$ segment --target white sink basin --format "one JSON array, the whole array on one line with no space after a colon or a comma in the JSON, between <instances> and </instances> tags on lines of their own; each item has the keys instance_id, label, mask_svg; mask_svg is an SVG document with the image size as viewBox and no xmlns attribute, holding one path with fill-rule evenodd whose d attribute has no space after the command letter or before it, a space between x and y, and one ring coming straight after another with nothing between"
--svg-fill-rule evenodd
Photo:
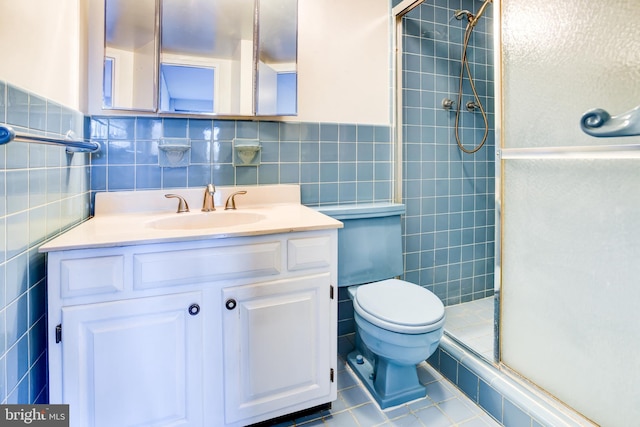
<instances>
[{"instance_id":1,"label":"white sink basin","mask_svg":"<svg viewBox=\"0 0 640 427\"><path fill-rule=\"evenodd\" d=\"M217 210L213 212L201 212L199 208L203 201L203 189L194 187L176 190L193 208L192 212L176 213L177 200L164 198L167 189L96 193L95 216L41 246L40 252L147 244L155 244L172 242L231 238L338 228L343 225L338 221L301 204L299 185L281 185L217 187L215 203ZM240 191L247 191L238 201L238 210L223 210L224 202L232 194Z\"/></svg>"},{"instance_id":2,"label":"white sink basin","mask_svg":"<svg viewBox=\"0 0 640 427\"><path fill-rule=\"evenodd\" d=\"M264 219L264 215L248 212L222 211L217 211L213 212L183 213L170 217L167 217L151 221L147 224L150 228L169 230L193 230L202 229L225 228L255 223Z\"/></svg>"}]
</instances>

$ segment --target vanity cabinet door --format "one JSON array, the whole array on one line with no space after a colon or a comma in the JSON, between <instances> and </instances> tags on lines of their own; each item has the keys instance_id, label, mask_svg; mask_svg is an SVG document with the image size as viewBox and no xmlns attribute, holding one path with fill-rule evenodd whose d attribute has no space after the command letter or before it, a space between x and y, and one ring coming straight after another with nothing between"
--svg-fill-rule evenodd
<instances>
[{"instance_id":1,"label":"vanity cabinet door","mask_svg":"<svg viewBox=\"0 0 640 427\"><path fill-rule=\"evenodd\" d=\"M187 293L67 307L62 308L62 333L63 401L70 405L71 425L75 427L155 426L202 426L203 396L203 315L200 311L202 297L200 292Z\"/></svg>"},{"instance_id":2,"label":"vanity cabinet door","mask_svg":"<svg viewBox=\"0 0 640 427\"><path fill-rule=\"evenodd\" d=\"M332 366L331 343L332 335L330 284L330 273L312 275L223 289L223 307L225 418L227 424L239 425L261 421L329 402L332 389ZM304 408L305 401L313 403Z\"/></svg>"}]
</instances>

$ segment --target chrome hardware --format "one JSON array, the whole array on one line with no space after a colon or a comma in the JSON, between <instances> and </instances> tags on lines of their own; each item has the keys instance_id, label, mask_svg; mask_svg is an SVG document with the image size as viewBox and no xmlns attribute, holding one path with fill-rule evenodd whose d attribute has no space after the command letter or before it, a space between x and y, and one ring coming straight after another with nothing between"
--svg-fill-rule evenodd
<instances>
[{"instance_id":1,"label":"chrome hardware","mask_svg":"<svg viewBox=\"0 0 640 427\"><path fill-rule=\"evenodd\" d=\"M446 110L450 110L455 107L455 101L452 100L448 98L444 98L442 101L442 108Z\"/></svg>"},{"instance_id":2,"label":"chrome hardware","mask_svg":"<svg viewBox=\"0 0 640 427\"><path fill-rule=\"evenodd\" d=\"M100 151L100 144L94 141L88 141L80 139L77 139L73 131L69 129L64 138L53 138L36 135L17 134L11 126L5 125L0 125L0 145L5 144L13 140L18 141L62 146L66 146L66 152L70 154L76 152L83 152L96 153Z\"/></svg>"},{"instance_id":3,"label":"chrome hardware","mask_svg":"<svg viewBox=\"0 0 640 427\"><path fill-rule=\"evenodd\" d=\"M479 106L473 101L468 101L465 105L467 111L472 112L473 112L479 109Z\"/></svg>"},{"instance_id":4,"label":"chrome hardware","mask_svg":"<svg viewBox=\"0 0 640 427\"><path fill-rule=\"evenodd\" d=\"M58 324L55 329L55 341L56 343L60 343L62 340L62 325L60 324Z\"/></svg>"},{"instance_id":5,"label":"chrome hardware","mask_svg":"<svg viewBox=\"0 0 640 427\"><path fill-rule=\"evenodd\" d=\"M200 307L199 305L194 303L195 304L191 304L188 309L189 314L193 316L197 315L200 311Z\"/></svg>"},{"instance_id":6,"label":"chrome hardware","mask_svg":"<svg viewBox=\"0 0 640 427\"><path fill-rule=\"evenodd\" d=\"M475 15L471 15L468 19L469 19L469 24L472 28L476 25L488 6L493 0L485 0L484 2L478 10Z\"/></svg>"},{"instance_id":7,"label":"chrome hardware","mask_svg":"<svg viewBox=\"0 0 640 427\"><path fill-rule=\"evenodd\" d=\"M179 201L177 211L177 213L189 212L189 207L186 201L182 196L175 194L165 194L166 199L167 198L177 198Z\"/></svg>"},{"instance_id":8,"label":"chrome hardware","mask_svg":"<svg viewBox=\"0 0 640 427\"><path fill-rule=\"evenodd\" d=\"M243 195L247 193L247 191L239 191L232 193L227 199L225 205L225 210L236 210L235 197L237 195Z\"/></svg>"},{"instance_id":9,"label":"chrome hardware","mask_svg":"<svg viewBox=\"0 0 640 427\"><path fill-rule=\"evenodd\" d=\"M214 184L208 184L205 189L204 194L203 205L201 211L206 212L216 211L215 210L214 200L215 188Z\"/></svg>"},{"instance_id":10,"label":"chrome hardware","mask_svg":"<svg viewBox=\"0 0 640 427\"><path fill-rule=\"evenodd\" d=\"M454 11L454 16L457 20L461 20L465 18L469 21L473 19L473 15L472 14L469 10L462 10L458 9Z\"/></svg>"},{"instance_id":11,"label":"chrome hardware","mask_svg":"<svg viewBox=\"0 0 640 427\"><path fill-rule=\"evenodd\" d=\"M225 306L228 310L232 310L236 308L237 304L236 300L234 299L230 299L225 302Z\"/></svg>"},{"instance_id":12,"label":"chrome hardware","mask_svg":"<svg viewBox=\"0 0 640 427\"><path fill-rule=\"evenodd\" d=\"M636 136L640 136L640 105L626 112L616 116L612 116L605 110L598 108L587 111L582 117L580 123L582 131L591 136L598 137L613 137Z\"/></svg>"}]
</instances>

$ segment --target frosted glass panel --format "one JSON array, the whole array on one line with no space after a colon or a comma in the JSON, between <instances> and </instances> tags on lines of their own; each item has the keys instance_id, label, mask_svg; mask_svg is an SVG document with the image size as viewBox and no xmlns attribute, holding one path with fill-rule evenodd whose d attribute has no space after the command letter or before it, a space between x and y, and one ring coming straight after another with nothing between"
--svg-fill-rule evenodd
<instances>
[{"instance_id":1,"label":"frosted glass panel","mask_svg":"<svg viewBox=\"0 0 640 427\"><path fill-rule=\"evenodd\" d=\"M585 134L580 130L579 121L584 112L593 108L603 108L613 115L621 114L640 104L640 19L640 0L597 1L589 0L558 1L554 0L503 0L503 71L505 147L567 146L640 142L640 137L621 139L598 140Z\"/></svg>"},{"instance_id":2,"label":"frosted glass panel","mask_svg":"<svg viewBox=\"0 0 640 427\"><path fill-rule=\"evenodd\" d=\"M640 365L637 361L640 353L640 184L639 178L640 160L509 160L504 162L504 203L501 335L502 361L583 414L603 426L636 426L640 418Z\"/></svg>"}]
</instances>

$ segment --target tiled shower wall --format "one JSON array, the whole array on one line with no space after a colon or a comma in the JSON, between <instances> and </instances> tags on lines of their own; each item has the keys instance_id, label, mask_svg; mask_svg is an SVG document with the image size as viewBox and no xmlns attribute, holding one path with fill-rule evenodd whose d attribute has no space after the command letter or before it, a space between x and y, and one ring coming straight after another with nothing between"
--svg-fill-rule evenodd
<instances>
[{"instance_id":1,"label":"tiled shower wall","mask_svg":"<svg viewBox=\"0 0 640 427\"><path fill-rule=\"evenodd\" d=\"M0 294L0 403L44 403L48 402L47 383L45 299L45 255L38 253L38 245L85 219L89 214L89 154L69 155L60 147L13 141L0 147L0 281L3 285ZM61 137L69 130L74 130L77 135L83 135L84 116L77 112L4 82L0 81L0 122L13 126L17 133L45 134L51 137Z\"/></svg>"},{"instance_id":2,"label":"tiled shower wall","mask_svg":"<svg viewBox=\"0 0 640 427\"><path fill-rule=\"evenodd\" d=\"M445 97L457 101L463 35L467 20L458 21L453 17L456 9L478 10L482 2L467 0L427 0L403 17L403 128L403 200L406 205L404 224L405 279L422 285L437 294L447 306L493 295L494 255L494 188L495 184L493 70L492 8L488 8L472 34L467 52L477 91L487 112L490 131L485 145L475 154L465 154L458 148L454 136L455 112L443 110L441 103ZM479 112L468 112L463 106L460 118L460 137L466 148L472 148L480 142L484 133L484 123ZM462 104L474 98L465 74Z\"/></svg>"}]
</instances>

